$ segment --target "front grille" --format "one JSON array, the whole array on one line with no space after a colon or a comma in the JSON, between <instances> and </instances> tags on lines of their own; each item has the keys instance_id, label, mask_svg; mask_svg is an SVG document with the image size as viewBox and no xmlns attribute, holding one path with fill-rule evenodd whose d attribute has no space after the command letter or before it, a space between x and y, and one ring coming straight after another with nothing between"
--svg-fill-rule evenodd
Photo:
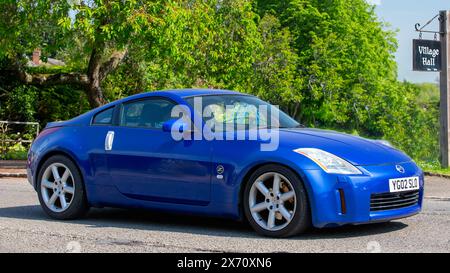
<instances>
[{"instance_id":1,"label":"front grille","mask_svg":"<svg viewBox=\"0 0 450 273\"><path fill-rule=\"evenodd\" d=\"M418 204L419 198L419 190L404 192L394 193L390 193L372 194L370 204L370 211L376 211L396 209L412 206Z\"/></svg>"}]
</instances>

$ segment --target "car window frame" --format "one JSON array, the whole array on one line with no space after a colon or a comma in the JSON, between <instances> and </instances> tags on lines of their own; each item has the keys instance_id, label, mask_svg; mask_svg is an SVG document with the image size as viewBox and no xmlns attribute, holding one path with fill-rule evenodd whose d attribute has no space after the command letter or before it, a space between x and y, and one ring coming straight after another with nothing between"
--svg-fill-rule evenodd
<instances>
[{"instance_id":1,"label":"car window frame","mask_svg":"<svg viewBox=\"0 0 450 273\"><path fill-rule=\"evenodd\" d=\"M163 129L161 128L157 128L138 126L131 126L123 125L121 124L122 120L122 113L124 109L124 105L134 103L141 101L154 100L165 100L169 102L174 104L174 106L179 105L181 104L172 99L167 97L161 96L152 96L150 97L139 98L137 99L131 100L124 102L121 103L118 108L116 118L115 116L116 122L115 126L125 128L133 128L150 130L159 131L163 131Z\"/></svg>"},{"instance_id":2,"label":"car window frame","mask_svg":"<svg viewBox=\"0 0 450 273\"><path fill-rule=\"evenodd\" d=\"M112 126L114 125L115 117L117 109L116 105L112 105L114 106L108 107L97 112L93 115L91 119L90 126ZM106 111L111 110L109 109L113 109L112 115L111 118L111 122L106 124L107 123L94 123L95 118L100 114Z\"/></svg>"}]
</instances>

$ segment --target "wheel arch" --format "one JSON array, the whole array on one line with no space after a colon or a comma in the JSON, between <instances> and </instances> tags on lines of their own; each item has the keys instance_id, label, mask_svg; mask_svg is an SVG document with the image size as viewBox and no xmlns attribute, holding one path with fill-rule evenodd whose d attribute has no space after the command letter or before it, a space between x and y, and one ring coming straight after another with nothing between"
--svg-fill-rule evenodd
<instances>
[{"instance_id":1,"label":"wheel arch","mask_svg":"<svg viewBox=\"0 0 450 273\"><path fill-rule=\"evenodd\" d=\"M251 175L258 169L264 166L271 165L276 165L284 167L292 171L300 180L304 185L307 195L309 205L310 213L313 214L311 202L313 199L313 197L310 183L306 177L302 172L302 171L289 165L285 163L274 161L267 161L265 162L260 162L248 168L240 181L239 185L238 198L238 206L240 219L244 219L244 209L243 205L244 195L245 188Z\"/></svg>"},{"instance_id":2,"label":"wheel arch","mask_svg":"<svg viewBox=\"0 0 450 273\"><path fill-rule=\"evenodd\" d=\"M80 167L77 160L76 159L72 154L66 151L62 150L51 150L42 156L38 161L34 177L34 188L37 189L38 179L39 173L44 163L51 157L59 155L64 156L73 162L75 166L79 172L82 178L82 184L85 190L86 190L85 179L86 181L85 176L83 171Z\"/></svg>"}]
</instances>

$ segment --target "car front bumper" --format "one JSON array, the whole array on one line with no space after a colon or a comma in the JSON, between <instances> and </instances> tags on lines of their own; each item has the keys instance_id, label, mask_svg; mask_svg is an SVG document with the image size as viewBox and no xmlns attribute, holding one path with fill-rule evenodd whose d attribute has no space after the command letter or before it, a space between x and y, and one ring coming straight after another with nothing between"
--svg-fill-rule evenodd
<instances>
[{"instance_id":1,"label":"car front bumper","mask_svg":"<svg viewBox=\"0 0 450 273\"><path fill-rule=\"evenodd\" d=\"M413 162L408 162L399 164L404 167L405 172L401 173L396 170L395 164L391 164L371 166L361 166L357 167L364 173L361 175L340 175L328 174L321 170L310 170L304 171L304 179L309 182L307 184L312 213L312 219L314 227L327 227L338 226L348 224L362 224L374 222L382 222L405 217L411 216L420 212L422 207L424 184L424 178L422 170ZM379 210L371 209L371 196L374 194L389 194L389 179L407 177L418 176L420 187L418 191L418 199L417 203L402 207Z\"/></svg>"}]
</instances>

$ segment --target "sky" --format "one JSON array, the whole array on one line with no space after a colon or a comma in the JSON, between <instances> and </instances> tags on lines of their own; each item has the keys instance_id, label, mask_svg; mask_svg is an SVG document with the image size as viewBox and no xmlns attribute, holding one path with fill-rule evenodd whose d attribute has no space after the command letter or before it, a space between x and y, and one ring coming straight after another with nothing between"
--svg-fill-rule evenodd
<instances>
[{"instance_id":1,"label":"sky","mask_svg":"<svg viewBox=\"0 0 450 273\"><path fill-rule=\"evenodd\" d=\"M397 30L398 48L395 57L398 64L398 79L413 82L436 82L439 76L439 72L422 72L412 71L412 40L419 38L419 33L415 31L414 25L417 23L423 25L442 10L450 10L450 0L366 0L370 3L376 5L375 10L380 20L390 24L390 29ZM426 27L427 30L439 30L437 17L431 24ZM430 33L422 33L422 39L434 39L434 35Z\"/></svg>"}]
</instances>

